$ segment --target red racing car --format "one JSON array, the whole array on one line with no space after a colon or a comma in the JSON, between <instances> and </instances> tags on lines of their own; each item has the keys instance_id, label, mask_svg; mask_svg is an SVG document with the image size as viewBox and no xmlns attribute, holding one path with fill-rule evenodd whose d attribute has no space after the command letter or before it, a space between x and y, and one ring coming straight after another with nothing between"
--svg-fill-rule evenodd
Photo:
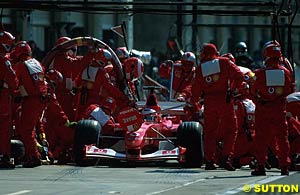
<instances>
[{"instance_id":1,"label":"red racing car","mask_svg":"<svg viewBox=\"0 0 300 195\"><path fill-rule=\"evenodd\" d=\"M121 110L118 117L118 123L114 129L115 135L111 136L101 135L101 127L97 121L89 120L85 120L79 121L75 131L75 162L80 165L84 164L85 160L97 158L131 162L151 162L158 161L177 160L182 166L189 167L201 167L203 163L202 127L199 122L182 122L175 116L183 113L182 104L178 102L169 103L169 108L163 107L161 113L157 113L157 111L148 107L140 106L140 111L134 108L128 107ZM170 104L175 105L170 107Z\"/></svg>"}]
</instances>

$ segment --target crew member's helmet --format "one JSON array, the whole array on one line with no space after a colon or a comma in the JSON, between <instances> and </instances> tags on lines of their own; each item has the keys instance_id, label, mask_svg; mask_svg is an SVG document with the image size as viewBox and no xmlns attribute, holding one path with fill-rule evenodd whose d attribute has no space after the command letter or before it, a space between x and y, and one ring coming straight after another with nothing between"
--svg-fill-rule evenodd
<instances>
[{"instance_id":1,"label":"crew member's helmet","mask_svg":"<svg viewBox=\"0 0 300 195\"><path fill-rule=\"evenodd\" d=\"M266 46L263 51L263 57L266 62L269 58L281 58L282 56L281 48L278 45L274 44L270 44Z\"/></svg>"},{"instance_id":2,"label":"crew member's helmet","mask_svg":"<svg viewBox=\"0 0 300 195\"><path fill-rule=\"evenodd\" d=\"M195 53L189 52L185 52L182 56L181 61L183 69L183 70L187 72L192 70L192 69L196 64L196 58L194 54Z\"/></svg>"},{"instance_id":3,"label":"crew member's helmet","mask_svg":"<svg viewBox=\"0 0 300 195\"><path fill-rule=\"evenodd\" d=\"M101 108L104 109L105 109L110 112L110 114L114 113L116 109L117 106L116 101L115 99L111 97L107 97L103 102L101 105Z\"/></svg>"},{"instance_id":4,"label":"crew member's helmet","mask_svg":"<svg viewBox=\"0 0 300 195\"><path fill-rule=\"evenodd\" d=\"M4 47L4 49L7 54L10 50L15 40L15 37L10 33L6 31L0 31L0 42L3 49Z\"/></svg>"},{"instance_id":5,"label":"crew member's helmet","mask_svg":"<svg viewBox=\"0 0 300 195\"><path fill-rule=\"evenodd\" d=\"M10 56L9 54L11 61L17 62L15 61L18 61L18 57L17 59L15 48L18 47L19 44L26 44L26 41L19 41L15 46L10 53Z\"/></svg>"},{"instance_id":6,"label":"crew member's helmet","mask_svg":"<svg viewBox=\"0 0 300 195\"><path fill-rule=\"evenodd\" d=\"M116 50L116 54L120 61L123 63L124 61L125 60L129 58L129 53L127 49L125 48L127 47L118 47Z\"/></svg>"},{"instance_id":7,"label":"crew member's helmet","mask_svg":"<svg viewBox=\"0 0 300 195\"><path fill-rule=\"evenodd\" d=\"M281 47L280 43L276 40L273 40L266 42L263 47L264 48L265 48L270 45L272 44L276 45L281 48Z\"/></svg>"},{"instance_id":8,"label":"crew member's helmet","mask_svg":"<svg viewBox=\"0 0 300 195\"><path fill-rule=\"evenodd\" d=\"M112 57L111 53L106 49L100 49L95 53L94 58L94 59L99 65L104 66L110 61L111 61Z\"/></svg>"},{"instance_id":9,"label":"crew member's helmet","mask_svg":"<svg viewBox=\"0 0 300 195\"><path fill-rule=\"evenodd\" d=\"M77 54L77 46L75 46L73 47L68 50L67 49L66 55L70 56L71 57L75 57ZM65 37L62 37L58 38L55 45L56 45L56 46L68 41L72 39L68 37L63 36Z\"/></svg>"},{"instance_id":10,"label":"crew member's helmet","mask_svg":"<svg viewBox=\"0 0 300 195\"><path fill-rule=\"evenodd\" d=\"M250 88L250 87L248 83L246 82L242 82L240 86L238 87L237 88L234 93L236 93L233 95L238 96L244 96L249 95L250 91L249 92Z\"/></svg>"},{"instance_id":11,"label":"crew member's helmet","mask_svg":"<svg viewBox=\"0 0 300 195\"><path fill-rule=\"evenodd\" d=\"M32 51L29 45L29 44L24 41L21 41L17 43L14 49L14 53L15 57L20 58L22 54L23 55L30 56L32 55Z\"/></svg>"},{"instance_id":12,"label":"crew member's helmet","mask_svg":"<svg viewBox=\"0 0 300 195\"><path fill-rule=\"evenodd\" d=\"M225 53L227 54L223 54L222 57L224 57L228 58L231 62L235 63L235 59L233 55L231 54L233 53Z\"/></svg>"},{"instance_id":13,"label":"crew member's helmet","mask_svg":"<svg viewBox=\"0 0 300 195\"><path fill-rule=\"evenodd\" d=\"M58 38L55 44L56 46L65 42L71 40L71 38L64 36L59 38Z\"/></svg>"},{"instance_id":14,"label":"crew member's helmet","mask_svg":"<svg viewBox=\"0 0 300 195\"><path fill-rule=\"evenodd\" d=\"M211 43L205 43L202 47L202 49L200 51L200 56L201 60L211 60L216 58L219 54L215 45Z\"/></svg>"},{"instance_id":15,"label":"crew member's helmet","mask_svg":"<svg viewBox=\"0 0 300 195\"><path fill-rule=\"evenodd\" d=\"M132 81L141 78L144 71L144 65L142 61L138 58L134 57L131 57L124 61L123 67L125 72L125 76L128 81Z\"/></svg>"},{"instance_id":16,"label":"crew member's helmet","mask_svg":"<svg viewBox=\"0 0 300 195\"><path fill-rule=\"evenodd\" d=\"M95 116L94 118L94 113L93 113L98 107L99 109L99 105L97 104L92 104L88 106L84 112L82 116L82 119L85 119L96 120Z\"/></svg>"},{"instance_id":17,"label":"crew member's helmet","mask_svg":"<svg viewBox=\"0 0 300 195\"><path fill-rule=\"evenodd\" d=\"M50 82L55 83L59 82L63 82L63 75L58 71L54 69L50 69L47 73L46 75L50 81Z\"/></svg>"},{"instance_id":18,"label":"crew member's helmet","mask_svg":"<svg viewBox=\"0 0 300 195\"><path fill-rule=\"evenodd\" d=\"M238 56L242 56L246 54L247 52L247 46L245 42L238 42L235 47L235 55Z\"/></svg>"}]
</instances>

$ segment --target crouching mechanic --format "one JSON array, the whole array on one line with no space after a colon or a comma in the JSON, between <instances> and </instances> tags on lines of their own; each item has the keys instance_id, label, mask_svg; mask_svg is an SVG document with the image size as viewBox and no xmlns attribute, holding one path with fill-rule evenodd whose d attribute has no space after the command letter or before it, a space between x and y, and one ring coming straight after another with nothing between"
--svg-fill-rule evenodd
<instances>
[{"instance_id":1,"label":"crouching mechanic","mask_svg":"<svg viewBox=\"0 0 300 195\"><path fill-rule=\"evenodd\" d=\"M289 133L288 137L290 145L290 153L291 163L289 169L289 170L294 171L299 171L300 169L299 162L300 164L300 122L297 120L291 115L288 115L287 113L288 129L288 133Z\"/></svg>"},{"instance_id":2,"label":"crouching mechanic","mask_svg":"<svg viewBox=\"0 0 300 195\"><path fill-rule=\"evenodd\" d=\"M300 121L300 92L296 92L289 94L287 97L287 103L286 108L288 113L299 121Z\"/></svg>"},{"instance_id":3,"label":"crouching mechanic","mask_svg":"<svg viewBox=\"0 0 300 195\"><path fill-rule=\"evenodd\" d=\"M233 160L233 164L236 168L240 168L241 166L248 165L252 166L253 161L255 156L255 149L254 145L255 131L254 127L255 121L254 119L255 105L252 100L248 98L250 91L248 83L243 82L241 86L237 88L234 92L234 106L237 117L238 125L238 133L234 149Z\"/></svg>"},{"instance_id":4,"label":"crouching mechanic","mask_svg":"<svg viewBox=\"0 0 300 195\"><path fill-rule=\"evenodd\" d=\"M112 116L116 109L116 102L114 98L110 97L106 97L105 99L100 105L96 104L92 104L88 106L81 119L89 119L98 121L101 127L101 135L114 135L115 120L114 119Z\"/></svg>"},{"instance_id":5,"label":"crouching mechanic","mask_svg":"<svg viewBox=\"0 0 300 195\"><path fill-rule=\"evenodd\" d=\"M290 155L291 161L290 170L300 170L299 166L300 160L300 120L299 122L300 116L300 92L296 92L289 94L287 97L287 105L286 107L287 111L286 116L287 114L288 127L289 133L290 151Z\"/></svg>"},{"instance_id":6,"label":"crouching mechanic","mask_svg":"<svg viewBox=\"0 0 300 195\"><path fill-rule=\"evenodd\" d=\"M50 98L44 113L42 120L49 145L49 154L50 160L57 160L57 164L66 164L70 159L70 155L69 151L73 146L74 131L70 126L77 124L74 122L70 122L68 117L63 110L56 97L55 91L57 84L63 82L63 77L61 73L54 69L50 69L46 75L47 80L50 84L49 89Z\"/></svg>"}]
</instances>

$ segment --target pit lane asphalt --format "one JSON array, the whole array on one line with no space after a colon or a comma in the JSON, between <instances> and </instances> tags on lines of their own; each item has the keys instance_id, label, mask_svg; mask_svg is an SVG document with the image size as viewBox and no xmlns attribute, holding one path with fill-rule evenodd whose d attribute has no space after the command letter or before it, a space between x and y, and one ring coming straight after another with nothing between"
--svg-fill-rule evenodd
<instances>
[{"instance_id":1,"label":"pit lane asphalt","mask_svg":"<svg viewBox=\"0 0 300 195\"><path fill-rule=\"evenodd\" d=\"M289 177L281 176L278 169L267 170L267 176L254 177L250 176L250 168L244 167L236 171L231 172L220 169L212 171L206 171L202 168L179 168L174 162L163 166L150 165L150 166L139 165L135 167L116 166L112 167L102 166L80 167L69 165L45 165L34 168L25 168L17 167L14 169L0 169L0 195L97 195L108 195L112 194L129 195L153 195L157 194L170 195L229 194L245 194L242 187L246 184L250 185L258 183L295 184L300 184L300 174L293 171Z\"/></svg>"}]
</instances>

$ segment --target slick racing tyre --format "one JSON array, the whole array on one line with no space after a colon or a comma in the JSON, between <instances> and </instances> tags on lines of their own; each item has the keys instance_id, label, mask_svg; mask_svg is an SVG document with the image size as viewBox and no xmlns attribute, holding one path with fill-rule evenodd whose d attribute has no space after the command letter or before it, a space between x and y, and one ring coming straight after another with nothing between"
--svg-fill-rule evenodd
<instances>
[{"instance_id":1,"label":"slick racing tyre","mask_svg":"<svg viewBox=\"0 0 300 195\"><path fill-rule=\"evenodd\" d=\"M15 139L11 140L11 157L14 158L15 162L15 164L18 164L25 155L25 148L23 142L20 140L13 140Z\"/></svg>"},{"instance_id":2,"label":"slick racing tyre","mask_svg":"<svg viewBox=\"0 0 300 195\"><path fill-rule=\"evenodd\" d=\"M177 132L177 141L178 145L183 147L186 148L185 161L182 165L182 166L187 167L201 167L203 164L204 155L203 146L203 132L202 125L198 122L184 122L178 127Z\"/></svg>"},{"instance_id":3,"label":"slick racing tyre","mask_svg":"<svg viewBox=\"0 0 300 195\"><path fill-rule=\"evenodd\" d=\"M74 160L77 165L81 166L85 166L92 165L94 161L86 159L85 158L85 150L84 146L87 145L92 144L96 144L98 147L98 144L101 128L100 124L97 121L93 120L80 120L77 124L76 129L75 127L74 147Z\"/></svg>"}]
</instances>

